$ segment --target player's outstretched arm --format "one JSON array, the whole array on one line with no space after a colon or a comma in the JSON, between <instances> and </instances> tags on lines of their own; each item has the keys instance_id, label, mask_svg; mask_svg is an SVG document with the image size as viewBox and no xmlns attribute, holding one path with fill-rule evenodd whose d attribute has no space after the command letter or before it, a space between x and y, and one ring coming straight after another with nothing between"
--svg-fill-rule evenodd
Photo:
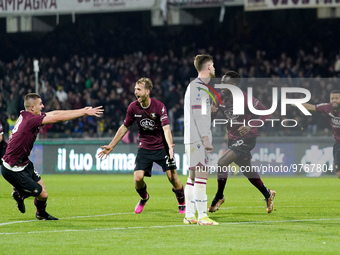
<instances>
[{"instance_id":1,"label":"player's outstretched arm","mask_svg":"<svg viewBox=\"0 0 340 255\"><path fill-rule=\"evenodd\" d=\"M101 147L103 150L102 151L98 153L98 157L101 158L106 158L109 153L111 153L111 152L118 143L124 136L127 132L128 131L128 127L127 127L123 124L122 124L115 135L110 144L108 145L101 146Z\"/></svg>"},{"instance_id":2,"label":"player's outstretched arm","mask_svg":"<svg viewBox=\"0 0 340 255\"><path fill-rule=\"evenodd\" d=\"M103 115L104 109L102 109L102 106L99 106L94 108L90 107L85 107L81 109L73 110L58 111L54 111L46 113L46 117L44 117L42 123L43 125L53 123L68 121L77 118L87 115L90 116L100 117L102 113Z\"/></svg>"},{"instance_id":3,"label":"player's outstretched arm","mask_svg":"<svg viewBox=\"0 0 340 255\"><path fill-rule=\"evenodd\" d=\"M316 111L316 106L308 103L302 103L303 106L309 111Z\"/></svg>"},{"instance_id":4,"label":"player's outstretched arm","mask_svg":"<svg viewBox=\"0 0 340 255\"><path fill-rule=\"evenodd\" d=\"M170 159L173 159L174 153L174 147L175 145L173 143L173 139L170 127L170 125L167 125L163 126L163 129L166 141L168 145L169 149L169 153Z\"/></svg>"}]
</instances>

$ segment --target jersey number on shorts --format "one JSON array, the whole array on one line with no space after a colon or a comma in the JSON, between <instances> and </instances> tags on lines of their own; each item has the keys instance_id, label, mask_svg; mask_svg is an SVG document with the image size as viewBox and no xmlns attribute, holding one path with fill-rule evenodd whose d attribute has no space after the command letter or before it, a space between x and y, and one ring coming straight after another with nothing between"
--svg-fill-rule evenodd
<instances>
[{"instance_id":1,"label":"jersey number on shorts","mask_svg":"<svg viewBox=\"0 0 340 255\"><path fill-rule=\"evenodd\" d=\"M165 156L166 160L166 163L168 167L176 165L175 159L173 156L173 159L170 159L168 155Z\"/></svg>"}]
</instances>

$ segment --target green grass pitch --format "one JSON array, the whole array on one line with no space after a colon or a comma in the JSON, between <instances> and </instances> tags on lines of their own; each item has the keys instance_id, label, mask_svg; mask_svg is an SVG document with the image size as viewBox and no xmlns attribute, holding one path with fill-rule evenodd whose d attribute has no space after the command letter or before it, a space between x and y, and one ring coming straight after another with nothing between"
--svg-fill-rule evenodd
<instances>
[{"instance_id":1,"label":"green grass pitch","mask_svg":"<svg viewBox=\"0 0 340 255\"><path fill-rule=\"evenodd\" d=\"M134 189L132 175L44 175L43 177L49 196L47 211L61 220L52 222L35 220L35 209L32 198L25 199L26 213L22 215L17 209L14 201L10 196L12 187L0 176L0 254L145 254L340 254L339 240L340 236L340 180L335 177L327 178L263 178L267 187L275 189L278 193L274 201L275 211L267 215L262 195L243 177L233 177L228 180L226 192L226 202L217 213L209 214L211 218L219 222L219 226L184 225L182 221L184 216L178 214L177 202L165 175L146 178L150 199L140 215L134 214L134 208L139 198ZM212 177L207 184L208 203L210 203L216 190L216 177ZM180 175L181 180L184 184L187 178Z\"/></svg>"}]
</instances>

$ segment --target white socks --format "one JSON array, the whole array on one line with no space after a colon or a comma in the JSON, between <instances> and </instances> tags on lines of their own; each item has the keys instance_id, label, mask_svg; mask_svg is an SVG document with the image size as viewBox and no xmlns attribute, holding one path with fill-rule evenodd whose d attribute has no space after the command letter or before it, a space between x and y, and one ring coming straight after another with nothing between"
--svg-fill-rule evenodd
<instances>
[{"instance_id":1,"label":"white socks","mask_svg":"<svg viewBox=\"0 0 340 255\"><path fill-rule=\"evenodd\" d=\"M195 177L194 191L196 206L198 214L198 219L201 219L207 216L207 202L206 187L207 179L203 178L199 178Z\"/></svg>"},{"instance_id":2,"label":"white socks","mask_svg":"<svg viewBox=\"0 0 340 255\"><path fill-rule=\"evenodd\" d=\"M190 218L195 217L196 208L194 190L194 181L190 178L188 178L185 188L184 193L185 191L185 197L186 209L185 216L186 218Z\"/></svg>"}]
</instances>

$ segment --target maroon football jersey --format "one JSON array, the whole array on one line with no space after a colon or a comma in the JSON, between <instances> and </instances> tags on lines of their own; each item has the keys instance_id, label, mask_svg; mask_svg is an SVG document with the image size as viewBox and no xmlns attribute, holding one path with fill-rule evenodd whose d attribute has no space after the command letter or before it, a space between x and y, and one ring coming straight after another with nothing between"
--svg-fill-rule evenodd
<instances>
[{"instance_id":1,"label":"maroon football jersey","mask_svg":"<svg viewBox=\"0 0 340 255\"><path fill-rule=\"evenodd\" d=\"M166 109L163 103L155 99L151 98L151 102L149 108L143 108L137 100L133 102L129 105L124 123L125 127L130 127L135 120L138 126L140 143L138 147L147 149L152 150L160 149L164 147L164 143L165 141L163 129L162 127L169 124L169 120Z\"/></svg>"},{"instance_id":2,"label":"maroon football jersey","mask_svg":"<svg viewBox=\"0 0 340 255\"><path fill-rule=\"evenodd\" d=\"M0 135L3 135L3 138L1 142L0 143L0 156L4 153L4 149L5 150L7 146L7 142L5 140L3 126L1 122L0 123Z\"/></svg>"},{"instance_id":3,"label":"maroon football jersey","mask_svg":"<svg viewBox=\"0 0 340 255\"><path fill-rule=\"evenodd\" d=\"M0 121L0 135L3 135L4 132L2 123Z\"/></svg>"},{"instance_id":4,"label":"maroon football jersey","mask_svg":"<svg viewBox=\"0 0 340 255\"><path fill-rule=\"evenodd\" d=\"M324 103L316 105L316 111L317 111L321 113L327 117L331 125L333 133L333 135L336 141L340 142L340 113L339 111L335 112L331 105L331 103Z\"/></svg>"},{"instance_id":5,"label":"maroon football jersey","mask_svg":"<svg viewBox=\"0 0 340 255\"><path fill-rule=\"evenodd\" d=\"M26 111L22 111L15 125L9 138L7 149L5 154L3 158L5 162L12 166L22 166L26 165L29 161L29 156L32 149L38 133L39 129L42 124L43 118L47 115L43 112L42 115L34 115L31 113Z\"/></svg>"},{"instance_id":6,"label":"maroon football jersey","mask_svg":"<svg viewBox=\"0 0 340 255\"><path fill-rule=\"evenodd\" d=\"M232 97L230 98L222 98L222 106L219 105L219 111L222 111L223 114L228 121L227 126L228 134L228 138L232 140L237 140L242 139L253 138L258 136L257 128L253 126L248 134L241 136L238 130L241 126L247 126L249 120L254 119L261 119L264 123L266 119L270 119L272 115L267 115L257 116L250 112L248 108L248 95L243 91L244 99L244 108L245 110L244 115L233 115L233 101ZM256 98L252 97L252 103L255 109L260 110L266 110L266 107ZM249 125L258 126L262 123L255 121L251 121ZM215 101L219 104L219 100Z\"/></svg>"}]
</instances>

